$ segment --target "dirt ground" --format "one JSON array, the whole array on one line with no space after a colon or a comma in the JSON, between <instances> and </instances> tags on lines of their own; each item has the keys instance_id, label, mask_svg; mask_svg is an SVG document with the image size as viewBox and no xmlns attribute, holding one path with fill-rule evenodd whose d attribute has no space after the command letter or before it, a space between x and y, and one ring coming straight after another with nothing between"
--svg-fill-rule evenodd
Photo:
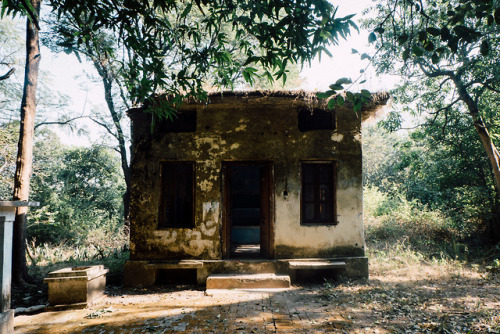
<instances>
[{"instance_id":1,"label":"dirt ground","mask_svg":"<svg viewBox=\"0 0 500 334\"><path fill-rule=\"evenodd\" d=\"M500 333L500 281L498 274L482 273L478 270L429 266L422 266L389 270L375 269L369 281L356 282L346 281L295 287L285 291L235 292L208 294L193 287L159 287L148 289L126 289L110 286L105 297L89 309L38 313L31 315L15 315L15 333L339 333Z\"/></svg>"}]
</instances>

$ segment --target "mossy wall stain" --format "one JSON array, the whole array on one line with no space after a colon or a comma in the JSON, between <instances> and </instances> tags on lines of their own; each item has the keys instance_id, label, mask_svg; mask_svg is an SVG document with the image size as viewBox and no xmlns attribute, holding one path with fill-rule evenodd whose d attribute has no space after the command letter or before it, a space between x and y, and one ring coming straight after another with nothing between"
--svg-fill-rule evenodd
<instances>
[{"instance_id":1,"label":"mossy wall stain","mask_svg":"<svg viewBox=\"0 0 500 334\"><path fill-rule=\"evenodd\" d=\"M336 130L317 130L303 133L298 131L298 109L307 103L290 97L270 98L251 98L231 97L221 99L206 106L189 104L188 108L197 108L197 130L193 133L169 133L151 132L151 117L144 113L132 116L133 153L132 159L131 230L131 260L202 259L218 259L222 257L221 247L223 198L222 163L228 161L264 161L273 163L274 203L274 220L273 225L275 258L302 257L360 256L364 254L364 234L363 229L360 119L350 108L335 109ZM157 229L160 192L160 164L164 161L195 161L195 228ZM300 224L300 174L301 162L309 160L335 161L337 166L337 183L336 187L338 226L304 226Z\"/></svg>"}]
</instances>

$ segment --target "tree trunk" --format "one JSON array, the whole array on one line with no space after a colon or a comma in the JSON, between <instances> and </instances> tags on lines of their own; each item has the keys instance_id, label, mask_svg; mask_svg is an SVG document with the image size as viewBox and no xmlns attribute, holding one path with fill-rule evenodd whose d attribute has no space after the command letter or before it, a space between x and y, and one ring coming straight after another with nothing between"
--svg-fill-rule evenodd
<instances>
[{"instance_id":1,"label":"tree trunk","mask_svg":"<svg viewBox=\"0 0 500 334\"><path fill-rule=\"evenodd\" d=\"M494 176L496 193L495 196L493 212L493 216L489 221L490 236L492 243L496 243L500 241L500 210L499 206L500 190L500 154L498 150L491 139L489 132L482 118L477 104L467 91L465 87L462 83L459 78L453 75L452 79L458 91L460 98L466 105L474 123L473 124L490 161Z\"/></svg>"},{"instance_id":2,"label":"tree trunk","mask_svg":"<svg viewBox=\"0 0 500 334\"><path fill-rule=\"evenodd\" d=\"M478 134L492 166L495 182L497 194L500 194L500 153L492 141L489 133L479 112L479 108L477 104L470 95L458 77L453 76L452 79L458 91L460 98L466 105L473 120L475 129Z\"/></svg>"},{"instance_id":3,"label":"tree trunk","mask_svg":"<svg viewBox=\"0 0 500 334\"><path fill-rule=\"evenodd\" d=\"M108 68L106 68L106 64L110 61L107 59L103 60L103 59L92 57L95 67L102 79L105 92L105 99L116 130L116 134L115 136L118 141L120 155L121 157L121 164L126 184L126 190L123 196L124 210L124 222L126 226L129 226L129 216L131 181L131 177L130 168L128 164L125 138L115 106L112 93L112 83L114 79ZM88 45L89 50L92 48Z\"/></svg>"},{"instance_id":4,"label":"tree trunk","mask_svg":"<svg viewBox=\"0 0 500 334\"><path fill-rule=\"evenodd\" d=\"M39 38L38 32L30 20L27 18L26 43L26 54L25 77L21 107L21 117L20 128L14 185L13 200L18 200L27 201L29 197L30 178L32 169L32 157L34 137L34 122L36 114L36 92L40 59ZM14 224L13 247L12 274L12 281L15 285L24 283L27 277L26 258L25 252L26 246L25 234L27 207L19 207L17 210ZM41 0L30 0L38 16L39 15Z\"/></svg>"}]
</instances>

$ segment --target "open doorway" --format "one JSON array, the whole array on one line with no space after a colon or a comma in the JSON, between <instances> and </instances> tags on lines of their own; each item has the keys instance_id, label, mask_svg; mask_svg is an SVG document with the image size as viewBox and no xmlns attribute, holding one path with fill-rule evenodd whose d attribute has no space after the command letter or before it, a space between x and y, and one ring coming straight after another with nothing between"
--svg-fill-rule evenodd
<instances>
[{"instance_id":1,"label":"open doorway","mask_svg":"<svg viewBox=\"0 0 500 334\"><path fill-rule=\"evenodd\" d=\"M271 165L254 163L227 163L224 167L225 192L223 253L225 258L270 258L271 226Z\"/></svg>"}]
</instances>

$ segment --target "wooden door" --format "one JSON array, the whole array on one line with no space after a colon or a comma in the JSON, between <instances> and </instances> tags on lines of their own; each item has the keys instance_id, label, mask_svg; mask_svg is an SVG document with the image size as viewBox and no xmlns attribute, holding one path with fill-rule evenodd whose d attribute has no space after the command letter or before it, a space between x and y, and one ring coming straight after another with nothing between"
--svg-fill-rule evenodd
<instances>
[{"instance_id":1,"label":"wooden door","mask_svg":"<svg viewBox=\"0 0 500 334\"><path fill-rule=\"evenodd\" d=\"M232 205L231 200L232 196L231 192L232 186L232 166L253 166L260 169L260 209L261 213L260 218L260 257L265 258L273 258L273 198L272 164L259 162L228 162L223 164L222 169L222 179L223 201L221 243L222 253L223 258L231 258L231 223L232 221L231 212Z\"/></svg>"},{"instance_id":2,"label":"wooden door","mask_svg":"<svg viewBox=\"0 0 500 334\"><path fill-rule=\"evenodd\" d=\"M231 169L225 163L222 167L223 196L223 208L222 215L223 223L221 236L222 256L225 259L230 258L231 246L231 239L230 241L231 233L231 180L230 173Z\"/></svg>"},{"instance_id":3,"label":"wooden door","mask_svg":"<svg viewBox=\"0 0 500 334\"><path fill-rule=\"evenodd\" d=\"M260 235L261 239L260 244L260 253L262 258L273 258L272 249L273 251L272 242L273 238L272 234L273 230L272 225L273 217L272 206L273 208L272 173L272 164L266 164L261 167L261 218Z\"/></svg>"}]
</instances>

